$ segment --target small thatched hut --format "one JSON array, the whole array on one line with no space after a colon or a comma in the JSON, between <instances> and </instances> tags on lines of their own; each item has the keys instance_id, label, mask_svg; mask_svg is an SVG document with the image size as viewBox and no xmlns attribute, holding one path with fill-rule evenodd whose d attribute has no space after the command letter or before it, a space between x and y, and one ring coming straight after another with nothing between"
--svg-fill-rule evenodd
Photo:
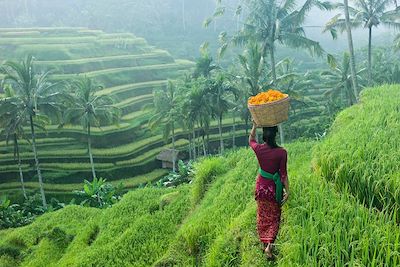
<instances>
[{"instance_id":1,"label":"small thatched hut","mask_svg":"<svg viewBox=\"0 0 400 267\"><path fill-rule=\"evenodd\" d=\"M173 167L173 160L175 154L175 161L176 163L180 159L180 151L178 150L169 149L165 149L157 155L156 159L162 161L162 168L167 168L172 169Z\"/></svg>"}]
</instances>

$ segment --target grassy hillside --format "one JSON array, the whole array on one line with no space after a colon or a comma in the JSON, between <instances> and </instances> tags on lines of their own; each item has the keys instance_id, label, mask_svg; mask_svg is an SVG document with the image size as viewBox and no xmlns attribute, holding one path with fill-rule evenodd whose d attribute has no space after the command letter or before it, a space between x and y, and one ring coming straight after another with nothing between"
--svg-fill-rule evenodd
<instances>
[{"instance_id":1,"label":"grassy hillside","mask_svg":"<svg viewBox=\"0 0 400 267\"><path fill-rule=\"evenodd\" d=\"M318 146L315 152L315 167L321 175L334 182L341 188L346 188L367 205L371 205L381 209L388 209L396 214L399 222L400 214L400 164L400 145L399 141L400 135L400 89L399 85L383 86L378 88L365 90L361 97L361 103L343 111L337 118L330 133L324 142Z\"/></svg>"},{"instance_id":2,"label":"grassy hillside","mask_svg":"<svg viewBox=\"0 0 400 267\"><path fill-rule=\"evenodd\" d=\"M0 241L0 266L7 266L269 266L264 259L255 228L256 214L256 205L253 199L253 192L257 163L252 151L248 149L240 149L223 158L215 157L204 159L196 164L196 174L193 184L182 186L176 189L162 189L146 188L133 191L124 196L122 201L109 209L103 210L73 206L40 217L30 226L0 232L3 237ZM310 171L311 151L314 144L309 142L288 145L289 157L289 171L291 186L291 198L283 211L283 222L277 244L280 253L274 266L395 266L400 263L400 231L393 219L386 213L366 208L346 191L340 193L335 190L335 186Z\"/></svg>"}]
</instances>

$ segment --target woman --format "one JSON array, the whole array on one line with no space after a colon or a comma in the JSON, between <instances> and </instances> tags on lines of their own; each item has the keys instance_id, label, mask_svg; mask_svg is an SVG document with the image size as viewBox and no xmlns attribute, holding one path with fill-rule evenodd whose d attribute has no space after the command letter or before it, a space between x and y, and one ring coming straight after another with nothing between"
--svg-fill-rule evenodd
<instances>
[{"instance_id":1,"label":"woman","mask_svg":"<svg viewBox=\"0 0 400 267\"><path fill-rule=\"evenodd\" d=\"M289 188L287 174L287 151L276 144L276 136L278 129L277 127L263 127L263 139L264 143L258 144L255 139L257 127L253 120L253 126L249 138L249 144L256 154L260 167L258 174L256 183L255 196L257 203L257 228L260 240L264 245L264 252L269 259L273 258L272 250L274 242L278 233L281 213L281 206L288 199L289 193Z\"/></svg>"}]
</instances>

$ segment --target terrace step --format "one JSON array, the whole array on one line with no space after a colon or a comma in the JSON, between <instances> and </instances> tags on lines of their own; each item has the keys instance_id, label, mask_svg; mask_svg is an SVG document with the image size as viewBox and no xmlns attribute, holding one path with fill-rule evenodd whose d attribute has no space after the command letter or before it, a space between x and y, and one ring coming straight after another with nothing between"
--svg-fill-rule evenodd
<instances>
[{"instance_id":1,"label":"terrace step","mask_svg":"<svg viewBox=\"0 0 400 267\"><path fill-rule=\"evenodd\" d=\"M87 77L95 79L99 83L106 87L110 87L127 84L128 83L138 83L167 79L167 78L172 79L180 75L176 72L179 70L184 70L189 69L194 66L194 63L189 61L183 60L178 60L174 63L160 64L135 67L126 67L102 70L87 72L85 74ZM76 75L68 74L58 74L52 76L52 79L57 80L68 80L76 77Z\"/></svg>"},{"instance_id":2,"label":"terrace step","mask_svg":"<svg viewBox=\"0 0 400 267\"><path fill-rule=\"evenodd\" d=\"M78 59L63 60L43 61L37 61L36 63L40 68L44 69L55 68L61 72L65 74L69 74L94 71L107 69L121 67L134 67L138 66L151 65L163 63L174 63L174 59L173 59L168 52L161 50L156 50L149 53L134 55L120 55L101 57L97 57Z\"/></svg>"}]
</instances>

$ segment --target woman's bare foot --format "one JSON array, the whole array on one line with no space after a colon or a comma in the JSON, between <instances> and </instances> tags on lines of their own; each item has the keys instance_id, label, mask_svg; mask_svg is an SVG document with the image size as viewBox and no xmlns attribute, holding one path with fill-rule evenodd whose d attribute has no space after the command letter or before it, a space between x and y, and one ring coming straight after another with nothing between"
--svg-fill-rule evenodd
<instances>
[{"instance_id":1,"label":"woman's bare foot","mask_svg":"<svg viewBox=\"0 0 400 267\"><path fill-rule=\"evenodd\" d=\"M268 243L264 251L266 256L267 256L268 259L273 259L272 249L272 245L269 243Z\"/></svg>"}]
</instances>

